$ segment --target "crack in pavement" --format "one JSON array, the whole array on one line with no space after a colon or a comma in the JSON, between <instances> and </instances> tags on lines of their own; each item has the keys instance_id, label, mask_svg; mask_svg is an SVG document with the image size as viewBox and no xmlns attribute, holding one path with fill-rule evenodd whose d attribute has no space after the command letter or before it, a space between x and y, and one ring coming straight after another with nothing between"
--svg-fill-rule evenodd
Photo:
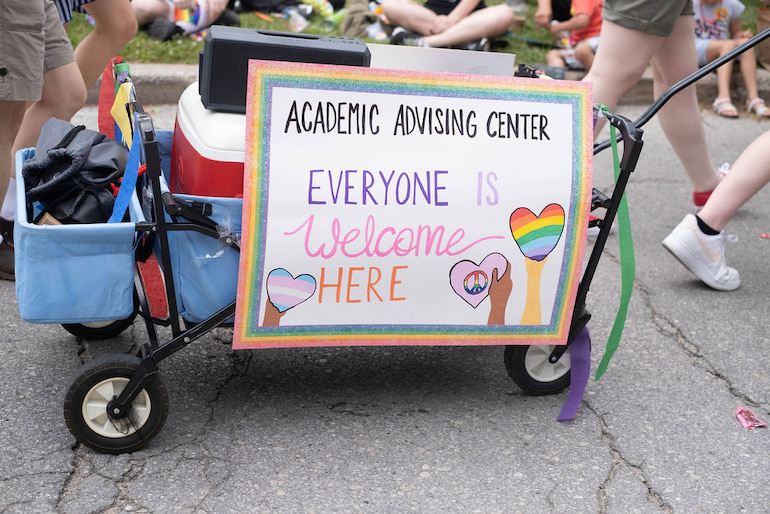
<instances>
[{"instance_id":1,"label":"crack in pavement","mask_svg":"<svg viewBox=\"0 0 770 514\"><path fill-rule=\"evenodd\" d=\"M72 457L72 470L68 475L59 493L56 504L58 509L65 508L67 503L77 502L80 494L80 487L90 477L100 477L114 484L117 491L105 512L115 513L125 511L127 507L134 512L150 512L147 507L139 505L131 499L130 490L131 482L141 474L144 467L139 461L131 459L129 468L117 479L99 472L94 463L83 454L85 447L76 441L71 445ZM213 398L207 402L209 414L203 425L203 433L197 443L202 453L202 458L193 460L199 460L203 469L204 475L208 476L206 470L211 466L211 454L205 444L207 427L214 419L214 408L232 381L245 375L251 361L251 352L229 352L230 372L215 388ZM77 355L84 364L93 358L89 341L78 337ZM201 498L196 507L198 511L205 510L201 506L211 492L227 480L228 472L225 476L216 480L209 480L210 484L209 492ZM132 342L130 353L138 351L138 343L133 333L129 335ZM226 338L215 332L213 336L216 341L229 344ZM165 452L184 451L185 444L180 444Z\"/></svg>"},{"instance_id":2,"label":"crack in pavement","mask_svg":"<svg viewBox=\"0 0 770 514\"><path fill-rule=\"evenodd\" d=\"M77 509L77 502L81 495L80 487L88 478L96 476L102 478L105 482L114 484L116 491L110 504L103 512L108 513L126 512L128 505L132 512L150 512L148 508L136 505L130 498L128 484L135 478L140 475L143 467L139 462L133 459L129 459L129 468L121 474L119 478L114 478L99 471L98 465L82 453L86 448L77 442L73 447L74 457L73 470L69 478L65 483L56 504L57 510L66 511L66 503L73 503ZM118 457L110 456L108 463Z\"/></svg>"},{"instance_id":3,"label":"crack in pavement","mask_svg":"<svg viewBox=\"0 0 770 514\"><path fill-rule=\"evenodd\" d=\"M650 313L650 320L662 335L669 337L674 340L677 345L692 361L696 367L704 371L721 382L730 394L741 401L753 407L761 407L762 403L752 398L746 393L737 388L727 376L717 370L716 366L701 353L698 345L685 336L684 331L663 314L659 312L656 308L649 292L638 278L634 279L634 294L638 294L642 299L644 305ZM620 266L620 262L617 256L609 252L605 249L602 253L602 257Z\"/></svg>"},{"instance_id":4,"label":"crack in pavement","mask_svg":"<svg viewBox=\"0 0 770 514\"><path fill-rule=\"evenodd\" d=\"M746 394L736 388L725 375L718 372L713 364L700 353L698 345L685 337L683 330L656 309L650 294L639 279L635 277L633 289L635 294L639 295L654 327L663 335L675 341L680 350L689 356L695 367L707 373L721 382L731 395L755 406L759 405ZM662 494L656 491L646 478L642 465L633 464L627 460L620 450L614 443L614 439L603 416L601 416L585 397L582 402L599 420L602 430L602 440L612 455L613 464L607 476L598 491L600 510L603 514L607 512L607 501L606 492L621 467L625 467L631 471L645 487L647 491L647 498L650 503L666 513L673 513L673 508L665 500ZM619 266L619 259L611 253L604 251L602 256Z\"/></svg>"},{"instance_id":5,"label":"crack in pavement","mask_svg":"<svg viewBox=\"0 0 770 514\"><path fill-rule=\"evenodd\" d=\"M761 403L755 400L748 394L741 390L733 384L729 377L719 371L713 363L701 353L699 345L686 337L684 330L657 309L650 293L645 287L641 280L634 278L634 293L640 297L652 323L659 333L675 342L677 346L690 360L695 368L700 370L718 381L730 395L751 406L759 407ZM673 508L666 501L662 494L654 489L645 476L643 465L636 465L627 460L619 448L615 445L613 436L605 420L590 403L585 397L582 402L597 418L601 425L603 441L612 455L613 464L598 492L600 509L603 514L607 512L607 490L617 475L620 469L624 467L630 470L633 474L646 488L648 501L665 513L673 513ZM619 258L611 253L604 251L602 257L620 266Z\"/></svg>"},{"instance_id":6,"label":"crack in pavement","mask_svg":"<svg viewBox=\"0 0 770 514\"><path fill-rule=\"evenodd\" d=\"M206 445L207 435L209 431L209 426L214 420L215 407L225 391L234 380L245 375L251 361L252 352L236 352L230 351L228 355L230 360L231 367L230 372L214 389L214 394L212 399L206 402L209 412L208 416L202 427L203 432L197 443L203 457L197 458L183 456L184 460L198 461L201 466L203 475L210 485L194 507L194 512L208 512L203 505L213 491L232 477L232 472L228 470L219 480L213 480L209 478L209 472L213 461L224 462L223 460L212 456L210 450ZM210 332L215 342L222 344L232 344L232 331L226 328L218 327Z\"/></svg>"},{"instance_id":7,"label":"crack in pavement","mask_svg":"<svg viewBox=\"0 0 770 514\"><path fill-rule=\"evenodd\" d=\"M114 482L118 490L118 492L112 506L107 509L108 514L127 511L126 507L130 505L132 512L151 512L149 508L143 506L139 506L131 500L130 493L130 481L140 475L143 470L143 465L140 465L138 461L129 458L129 468L117 479Z\"/></svg>"},{"instance_id":8,"label":"crack in pavement","mask_svg":"<svg viewBox=\"0 0 770 514\"><path fill-rule=\"evenodd\" d=\"M56 501L57 511L68 496L73 495L78 486L84 479L80 471L83 459L76 450L82 445L76 441L72 446L72 469L64 483Z\"/></svg>"},{"instance_id":9,"label":"crack in pavement","mask_svg":"<svg viewBox=\"0 0 770 514\"><path fill-rule=\"evenodd\" d=\"M679 348L689 357L695 366L720 381L727 391L737 399L754 407L759 407L762 403L753 399L746 393L737 388L727 376L717 370L714 364L701 353L698 344L688 339L681 328L656 309L648 291L644 288L640 282L635 281L635 286L642 298L645 306L651 314L650 318L654 326L658 328L660 333L674 340Z\"/></svg>"},{"instance_id":10,"label":"crack in pavement","mask_svg":"<svg viewBox=\"0 0 770 514\"><path fill-rule=\"evenodd\" d=\"M589 411L593 413L600 423L601 429L602 441L609 450L613 460L612 466L605 479L597 491L600 510L601 514L607 513L607 501L606 492L621 467L627 467L647 490L647 498L650 503L658 508L665 513L670 514L674 512L673 508L667 504L662 495L654 489L647 479L641 465L635 465L628 461L614 443L615 438L613 437L605 420L586 399L583 403Z\"/></svg>"}]
</instances>

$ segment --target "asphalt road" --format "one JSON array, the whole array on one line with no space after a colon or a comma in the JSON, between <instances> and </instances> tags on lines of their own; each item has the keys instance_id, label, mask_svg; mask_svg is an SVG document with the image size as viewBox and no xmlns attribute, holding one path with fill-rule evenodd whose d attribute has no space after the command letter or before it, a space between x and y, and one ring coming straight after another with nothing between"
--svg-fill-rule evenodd
<instances>
[{"instance_id":1,"label":"asphalt road","mask_svg":"<svg viewBox=\"0 0 770 514\"><path fill-rule=\"evenodd\" d=\"M736 408L745 406L770 423L770 374L762 352L769 347L768 308L770 241L759 236L770 231L770 189L753 199L727 228L738 240L727 248L729 262L740 270L744 285L733 293L715 292L700 284L659 244L690 208L690 189L684 173L654 119L645 128L643 156L628 188L637 267L635 286L622 343L604 378L590 382L575 421L555 421L568 393L536 398L522 394L506 375L500 347L342 348L231 351L224 333L213 333L160 363L172 407L164 429L145 450L118 456L101 455L77 444L63 423L63 392L81 363L97 355L136 348L147 338L139 323L111 342L80 343L58 325L33 325L20 320L12 282L0 281L0 448L0 512L421 512L542 513L767 512L770 504L770 435L769 429L745 430L735 419ZM588 298L595 370L614 318L620 295L620 271L616 236L611 236ZM731 161L770 124L749 117L728 121L703 112L714 162ZM612 183L609 150L596 157L594 185L604 189ZM171 128L174 108L150 108L159 128ZM641 108L626 105L620 112L635 118ZM92 124L94 112L85 110L82 119Z\"/></svg>"}]
</instances>

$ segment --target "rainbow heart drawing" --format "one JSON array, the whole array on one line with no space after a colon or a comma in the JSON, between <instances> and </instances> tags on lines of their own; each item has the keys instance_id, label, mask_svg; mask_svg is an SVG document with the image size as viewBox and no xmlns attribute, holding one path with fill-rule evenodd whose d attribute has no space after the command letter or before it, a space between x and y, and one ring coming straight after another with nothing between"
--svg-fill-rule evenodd
<instances>
[{"instance_id":1,"label":"rainbow heart drawing","mask_svg":"<svg viewBox=\"0 0 770 514\"><path fill-rule=\"evenodd\" d=\"M313 276L306 274L302 274L295 278L285 269L280 268L272 270L268 275L266 284L268 299L276 308L281 313L286 311L307 300L314 294L317 284L316 280Z\"/></svg>"},{"instance_id":2,"label":"rainbow heart drawing","mask_svg":"<svg viewBox=\"0 0 770 514\"><path fill-rule=\"evenodd\" d=\"M564 227L564 209L556 203L545 206L538 217L528 209L523 207L515 210L510 216L510 229L514 239L525 258L525 266L527 274L527 290L524 310L522 314L521 325L540 325L542 320L540 300L541 277L548 256L555 247L559 240Z\"/></svg>"},{"instance_id":3,"label":"rainbow heart drawing","mask_svg":"<svg viewBox=\"0 0 770 514\"><path fill-rule=\"evenodd\" d=\"M554 203L546 206L538 216L528 209L523 207L516 209L510 216L510 229L513 237L525 257L537 261L543 261L555 247L559 240L564 227L564 209L559 205Z\"/></svg>"},{"instance_id":4,"label":"rainbow heart drawing","mask_svg":"<svg viewBox=\"0 0 770 514\"><path fill-rule=\"evenodd\" d=\"M469 260L458 261L450 270L450 284L453 290L464 300L475 309L489 294L489 287L492 280L492 272L496 268L498 278L504 274L508 265L506 258L498 253L492 253L483 259L478 265Z\"/></svg>"}]
</instances>

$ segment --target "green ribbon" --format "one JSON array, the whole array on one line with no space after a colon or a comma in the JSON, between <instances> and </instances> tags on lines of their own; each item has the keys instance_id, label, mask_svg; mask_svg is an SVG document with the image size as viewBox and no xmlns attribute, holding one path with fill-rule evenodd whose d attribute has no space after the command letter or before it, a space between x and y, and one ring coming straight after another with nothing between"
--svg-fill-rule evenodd
<instances>
[{"instance_id":1,"label":"green ribbon","mask_svg":"<svg viewBox=\"0 0 770 514\"><path fill-rule=\"evenodd\" d=\"M598 381L606 370L611 359L618 347L627 316L628 308L633 290L633 286L635 275L635 262L628 207L625 191L621 197L617 212L622 283L620 303L612 329L608 338L604 355L597 368L595 380ZM616 128L610 124L610 137L613 159L613 166L616 185L620 172L620 164L617 145ZM602 104L601 109L607 111L607 107Z\"/></svg>"}]
</instances>

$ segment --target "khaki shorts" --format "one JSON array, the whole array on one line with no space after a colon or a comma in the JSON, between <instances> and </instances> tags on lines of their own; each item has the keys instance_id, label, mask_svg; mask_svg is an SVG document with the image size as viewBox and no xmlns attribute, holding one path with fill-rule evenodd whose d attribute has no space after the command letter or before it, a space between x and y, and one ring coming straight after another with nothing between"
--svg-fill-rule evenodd
<instances>
[{"instance_id":1,"label":"khaki shorts","mask_svg":"<svg viewBox=\"0 0 770 514\"><path fill-rule=\"evenodd\" d=\"M75 59L72 47L61 22L55 4L50 0L1 0L0 5L0 101L35 101L41 98L44 72L72 63Z\"/></svg>"},{"instance_id":2,"label":"khaki shorts","mask_svg":"<svg viewBox=\"0 0 770 514\"><path fill-rule=\"evenodd\" d=\"M604 0L603 18L616 24L629 29L638 30L653 35L667 37L672 31L679 17L694 14L692 0Z\"/></svg>"}]
</instances>

